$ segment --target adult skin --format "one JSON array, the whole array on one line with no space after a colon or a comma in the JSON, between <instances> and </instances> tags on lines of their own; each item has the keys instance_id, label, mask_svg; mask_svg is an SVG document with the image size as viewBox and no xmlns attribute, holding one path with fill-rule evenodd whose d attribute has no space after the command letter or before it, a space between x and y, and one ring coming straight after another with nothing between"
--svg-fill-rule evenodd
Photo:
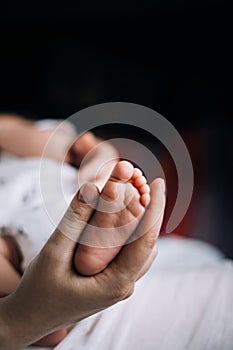
<instances>
[{"instance_id":1,"label":"adult skin","mask_svg":"<svg viewBox=\"0 0 233 350\"><path fill-rule=\"evenodd\" d=\"M86 196L79 196L80 191L74 198L71 204L73 214L71 219L69 209L60 224L38 255L27 268L19 285L15 292L0 300L0 350L15 350L27 346L53 331L71 324L102 310L132 295L135 283L149 268L156 255L156 243L159 233L163 217L165 204L165 192L164 181L156 178L151 185L151 201L135 233L138 238L123 248L117 258L102 272L94 276L86 277L78 275L73 268L73 258L76 248L77 240L93 213L93 207L98 198L99 193L97 187L93 184L87 184L82 187L82 192ZM69 228L74 226L74 219L77 223L76 237L69 238ZM85 202L83 198L87 198L91 206Z\"/></svg>"}]
</instances>

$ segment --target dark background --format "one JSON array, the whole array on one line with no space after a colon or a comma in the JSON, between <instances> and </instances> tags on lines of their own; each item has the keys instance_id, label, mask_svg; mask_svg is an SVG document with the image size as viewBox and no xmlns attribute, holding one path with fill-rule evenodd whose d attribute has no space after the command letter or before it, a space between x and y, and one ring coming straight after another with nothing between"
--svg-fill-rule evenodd
<instances>
[{"instance_id":1,"label":"dark background","mask_svg":"<svg viewBox=\"0 0 233 350\"><path fill-rule=\"evenodd\" d=\"M231 206L233 192L232 187L232 107L231 103L232 89L232 12L226 1L210 1L154 0L156 1L92 2L52 2L41 3L13 1L2 3L0 17L0 34L1 38L0 71L1 90L0 99L0 112L15 112L30 118L66 118L81 109L101 102L120 101L138 103L154 109L168 119L178 130L184 138L191 154L194 166L195 180L194 199L187 216L177 233L204 239L215 243L229 256L233 257L233 238ZM113 129L108 127L96 132L107 138L114 136L130 136L144 143L156 153L158 147L151 136L137 130L118 126ZM160 154L161 162L168 170L168 204L167 215L174 202L176 175L172 162L165 150Z\"/></svg>"}]
</instances>

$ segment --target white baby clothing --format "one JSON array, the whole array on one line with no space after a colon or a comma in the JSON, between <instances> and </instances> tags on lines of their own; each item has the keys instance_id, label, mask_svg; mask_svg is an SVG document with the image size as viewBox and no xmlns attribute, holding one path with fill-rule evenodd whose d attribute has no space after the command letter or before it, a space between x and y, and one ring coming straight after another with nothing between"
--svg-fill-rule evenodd
<instances>
[{"instance_id":1,"label":"white baby clothing","mask_svg":"<svg viewBox=\"0 0 233 350\"><path fill-rule=\"evenodd\" d=\"M77 169L52 159L40 158L27 158L17 157L6 152L1 152L0 157L0 227L6 227L17 240L22 251L24 259L22 268L26 268L31 260L37 254L54 230L65 212L73 196L78 189L79 185L77 179ZM37 128L42 129L54 127L57 122L46 120L37 123ZM71 125L67 123L63 125L71 136L74 131Z\"/></svg>"}]
</instances>

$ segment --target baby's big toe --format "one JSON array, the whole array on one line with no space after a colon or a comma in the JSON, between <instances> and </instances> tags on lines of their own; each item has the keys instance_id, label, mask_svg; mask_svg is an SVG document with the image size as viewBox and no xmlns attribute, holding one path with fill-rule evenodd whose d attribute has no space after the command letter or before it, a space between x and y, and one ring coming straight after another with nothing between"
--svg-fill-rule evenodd
<instances>
[{"instance_id":1,"label":"baby's big toe","mask_svg":"<svg viewBox=\"0 0 233 350\"><path fill-rule=\"evenodd\" d=\"M129 181L132 177L134 169L132 164L126 161L120 161L115 166L109 179L105 185L102 192L101 197L105 200L110 201L108 200L114 201L119 198L120 194L122 194L121 187L121 185L119 188L119 184L125 183Z\"/></svg>"},{"instance_id":2,"label":"baby's big toe","mask_svg":"<svg viewBox=\"0 0 233 350\"><path fill-rule=\"evenodd\" d=\"M114 168L112 173L111 178L118 181L127 181L133 176L134 168L132 164L127 161L120 161L120 162L116 164L115 168Z\"/></svg>"}]
</instances>

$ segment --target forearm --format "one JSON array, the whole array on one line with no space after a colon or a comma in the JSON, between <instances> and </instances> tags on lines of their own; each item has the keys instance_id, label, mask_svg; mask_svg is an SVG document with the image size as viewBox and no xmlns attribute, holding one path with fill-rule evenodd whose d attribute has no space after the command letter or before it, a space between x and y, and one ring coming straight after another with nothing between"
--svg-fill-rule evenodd
<instances>
[{"instance_id":1,"label":"forearm","mask_svg":"<svg viewBox=\"0 0 233 350\"><path fill-rule=\"evenodd\" d=\"M10 296L4 297L0 299L0 350L18 350L26 347L34 343L51 332L44 325L45 322L41 322L39 312L37 316L32 316L33 313L28 306L30 305L30 301L20 300L14 292ZM38 308L42 308L39 305Z\"/></svg>"},{"instance_id":2,"label":"forearm","mask_svg":"<svg viewBox=\"0 0 233 350\"><path fill-rule=\"evenodd\" d=\"M0 299L0 350L12 350L21 349L19 348L23 346L26 344L20 344L23 342L19 341L18 343L18 340L16 336L13 336L12 329L12 325L10 321L9 320L9 316L11 313L11 309L9 303L9 297L5 297Z\"/></svg>"}]
</instances>

